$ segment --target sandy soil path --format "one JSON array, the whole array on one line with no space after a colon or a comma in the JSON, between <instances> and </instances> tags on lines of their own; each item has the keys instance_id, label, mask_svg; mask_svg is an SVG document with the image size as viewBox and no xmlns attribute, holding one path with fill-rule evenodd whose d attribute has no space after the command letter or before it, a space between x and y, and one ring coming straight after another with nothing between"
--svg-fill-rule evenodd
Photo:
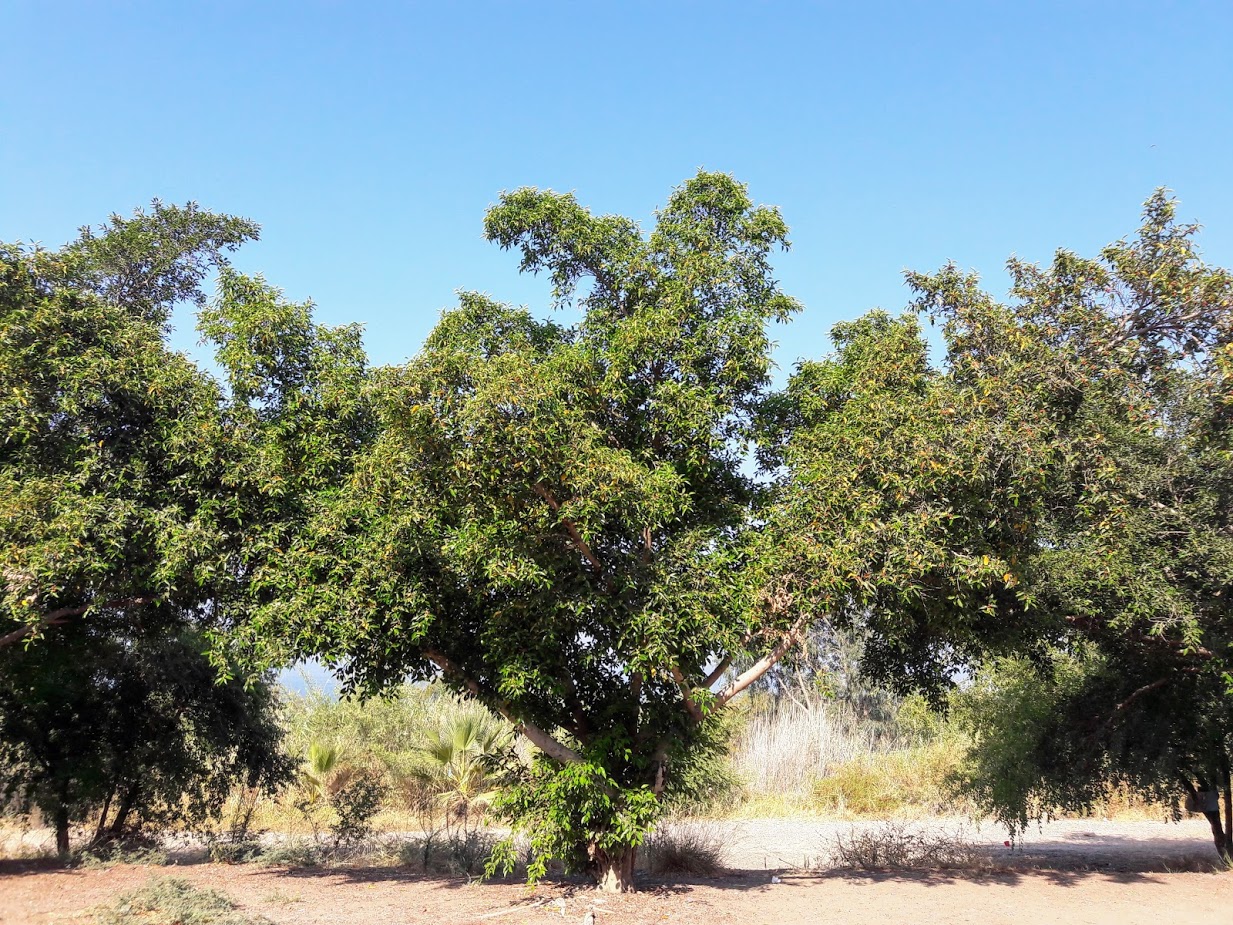
<instances>
[{"instance_id":1,"label":"sandy soil path","mask_svg":"<svg viewBox=\"0 0 1233 925\"><path fill-rule=\"evenodd\" d=\"M910 830L957 833L986 850L996 865L1094 868L1127 871L1182 869L1212 860L1209 825L1202 819L1187 819L1177 823L1086 820L1053 822L1028 829L1012 848L1005 847L1006 829L988 822L979 827L964 819L944 819L904 824ZM774 870L783 868L825 866L830 863L836 838L874 829L883 823L780 820L763 820L711 823L730 846L726 863L737 868Z\"/></svg>"},{"instance_id":2,"label":"sandy soil path","mask_svg":"<svg viewBox=\"0 0 1233 925\"><path fill-rule=\"evenodd\" d=\"M642 880L640 894L605 898L579 883L545 883L531 893L520 883L468 883L465 879L417 877L397 868L291 870L198 863L166 867L117 866L109 869L59 869L30 862L0 862L0 924L19 925L92 921L91 908L156 877L175 876L225 891L248 912L262 915L278 925L401 925L408 922L453 925L581 923L591 910L598 925L648 923L882 925L1073 923L1080 925L1152 925L1225 922L1233 905L1233 874L1168 872L1169 857L1178 865L1208 856L1204 829L1190 824L1067 822L1034 833L1021 853L1005 855L1024 867L991 873L775 872L793 852L817 854L818 841L851 827L847 824L758 820L734 824L731 863L745 868L714 879ZM986 828L983 834L1001 850L1000 832Z\"/></svg>"}]
</instances>

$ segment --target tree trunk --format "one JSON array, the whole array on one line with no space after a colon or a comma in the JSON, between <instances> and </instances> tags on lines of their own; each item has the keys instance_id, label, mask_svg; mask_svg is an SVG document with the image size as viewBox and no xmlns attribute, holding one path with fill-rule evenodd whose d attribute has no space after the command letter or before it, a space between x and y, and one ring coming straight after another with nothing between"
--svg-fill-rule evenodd
<instances>
[{"instance_id":1,"label":"tree trunk","mask_svg":"<svg viewBox=\"0 0 1233 925\"><path fill-rule=\"evenodd\" d=\"M593 844L589 848L591 874L595 878L598 889L603 892L620 893L635 891L634 878L634 869L637 851L636 845L606 851Z\"/></svg>"},{"instance_id":2,"label":"tree trunk","mask_svg":"<svg viewBox=\"0 0 1233 925\"><path fill-rule=\"evenodd\" d=\"M1221 859L1230 859L1230 849L1227 836L1223 828L1221 820L1221 814L1219 810L1213 811L1204 811L1203 814L1208 820L1212 833L1214 846Z\"/></svg>"},{"instance_id":3,"label":"tree trunk","mask_svg":"<svg viewBox=\"0 0 1233 925\"><path fill-rule=\"evenodd\" d=\"M1226 756L1222 761L1222 773L1223 781L1225 850L1220 854L1226 862L1230 860L1231 849L1230 840L1233 840L1233 780L1231 776L1229 763Z\"/></svg>"},{"instance_id":4,"label":"tree trunk","mask_svg":"<svg viewBox=\"0 0 1233 925\"><path fill-rule=\"evenodd\" d=\"M122 837L125 825L138 796L139 787L133 786L124 796L109 830L109 840L118 840Z\"/></svg>"},{"instance_id":5,"label":"tree trunk","mask_svg":"<svg viewBox=\"0 0 1233 925\"><path fill-rule=\"evenodd\" d=\"M70 853L69 829L69 818L67 806L62 802L55 809L54 817L57 852L62 858Z\"/></svg>"},{"instance_id":6,"label":"tree trunk","mask_svg":"<svg viewBox=\"0 0 1233 925\"><path fill-rule=\"evenodd\" d=\"M1213 839L1213 843L1218 854L1223 859L1228 861L1231 857L1229 835L1222 823L1222 818L1220 802L1218 797L1215 809L1209 809L1200 805L1200 810L1209 823ZM1197 789L1187 782L1187 789L1197 802L1200 798L1200 793L1210 793L1208 781L1200 776L1197 780Z\"/></svg>"},{"instance_id":7,"label":"tree trunk","mask_svg":"<svg viewBox=\"0 0 1233 925\"><path fill-rule=\"evenodd\" d=\"M115 786L113 785L106 797L101 810L95 833L92 839L86 849L88 851L94 849L103 842L107 828L108 815L111 803L115 794Z\"/></svg>"}]
</instances>

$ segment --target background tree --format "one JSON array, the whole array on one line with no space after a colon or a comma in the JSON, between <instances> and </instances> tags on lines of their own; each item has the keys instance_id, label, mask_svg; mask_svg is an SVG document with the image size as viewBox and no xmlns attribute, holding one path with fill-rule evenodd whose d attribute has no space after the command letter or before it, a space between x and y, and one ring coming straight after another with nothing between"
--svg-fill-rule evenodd
<instances>
[{"instance_id":1,"label":"background tree","mask_svg":"<svg viewBox=\"0 0 1233 925\"><path fill-rule=\"evenodd\" d=\"M1113 781L1160 798L1185 790L1210 819L1217 849L1228 854L1230 555L1229 382L1233 281L1227 272L1203 265L1193 246L1194 227L1175 223L1173 203L1159 193L1148 202L1138 238L1113 244L1092 261L1062 250L1046 270L1011 260L1014 303L1001 305L980 290L976 279L949 266L934 276L909 275L920 308L941 321L948 351L943 367L932 367L914 320L873 316L838 330L836 360L802 367L774 418L781 460L788 465L775 522L786 544L778 563L799 593L826 604L838 620L863 623L870 632L865 667L894 686L941 692L959 675L991 657L1011 659L981 680L968 720L982 741L973 757L971 784L986 806L1017 826L1033 811L1090 807ZM844 599L835 593L845 572L860 576L860 593ZM1225 791L1225 821L1209 800L1218 786Z\"/></svg>"},{"instance_id":2,"label":"background tree","mask_svg":"<svg viewBox=\"0 0 1233 925\"><path fill-rule=\"evenodd\" d=\"M325 657L353 689L378 691L405 679L437 677L510 719L540 750L533 767L521 769L501 806L526 828L541 859L555 856L589 869L609 889L629 889L637 843L655 819L673 766L706 736L708 717L764 672L798 637L808 618L784 610L747 580L740 541L753 523L756 485L741 468L754 411L769 382L768 321L786 319L796 308L771 276L768 253L787 238L777 210L753 206L742 186L724 175L700 173L672 195L648 238L627 218L591 215L569 196L523 188L505 195L485 218L488 239L521 252L523 270L548 272L557 308L577 303L583 316L571 325L536 321L530 314L466 293L407 366L376 371L368 391L377 419L377 438L362 452L344 489L320 494L313 519L279 564L260 576L280 591L249 626L251 639L288 642L297 654ZM750 669L713 693L731 664L747 656Z\"/></svg>"},{"instance_id":3,"label":"background tree","mask_svg":"<svg viewBox=\"0 0 1233 925\"><path fill-rule=\"evenodd\" d=\"M163 620L174 608L192 607L201 599L196 570L217 553L229 505L218 498L226 454L219 388L186 358L164 346L166 324L176 300L204 301L198 286L208 268L223 260L221 253L256 235L256 227L242 220L156 203L152 213L114 219L106 233L85 232L78 241L56 253L7 245L0 249L0 506L0 562L0 648L28 641L56 626L85 618L117 624Z\"/></svg>"},{"instance_id":4,"label":"background tree","mask_svg":"<svg viewBox=\"0 0 1233 925\"><path fill-rule=\"evenodd\" d=\"M354 420L331 399L337 378L353 374L360 336L355 328L331 330L312 325L307 306L288 306L269 286L230 271L223 255L257 233L246 220L156 202L151 211L113 220L55 253L8 244L0 248L0 668L5 786L56 819L60 849L67 850L67 822L102 806L99 836L121 832L130 818L167 811L188 796L190 815L216 804L223 778L258 774L277 745L261 678L249 693L213 685L219 674L204 662L201 632L224 633L240 616L257 563L298 517L297 497L338 459L324 433L354 435ZM212 270L221 273L221 299L231 312L231 327L210 327L233 387L229 391L165 343L170 315L175 303L207 304L200 286ZM226 340L233 330L260 330L253 342L237 346ZM182 682L159 667L157 659L171 660L185 672ZM174 696L196 715L175 725ZM123 692L124 715L108 699L108 690ZM223 657L217 665L227 677L232 664ZM243 387L256 374L262 388Z\"/></svg>"}]
</instances>

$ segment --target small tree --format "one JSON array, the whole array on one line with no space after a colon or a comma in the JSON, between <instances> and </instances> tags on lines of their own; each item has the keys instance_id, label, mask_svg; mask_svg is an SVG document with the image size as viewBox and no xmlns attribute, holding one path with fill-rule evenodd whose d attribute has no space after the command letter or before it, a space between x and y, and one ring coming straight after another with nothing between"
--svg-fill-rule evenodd
<instances>
[{"instance_id":1,"label":"small tree","mask_svg":"<svg viewBox=\"0 0 1233 925\"><path fill-rule=\"evenodd\" d=\"M777 210L753 206L742 186L724 175L700 173L672 195L648 238L627 218L591 215L570 196L524 188L505 195L485 218L488 239L521 252L523 270L548 272L557 308L577 303L583 314L575 324L558 325L471 293L444 316L418 356L406 365L376 372L366 392L376 411L376 439L360 453L346 486L317 495L314 520L261 579L280 588L249 626L250 638L324 658L338 667L351 687L376 692L410 677L438 677L510 720L540 751L498 805L525 828L541 858L556 856L591 871L606 889L629 890L637 844L656 818L671 769L689 756L711 716L776 662L801 634L809 618L751 580L743 541L756 524L757 487L742 465L770 367L767 324L797 310L772 278L768 254L787 239ZM726 672L739 661L749 669L728 681Z\"/></svg>"},{"instance_id":2,"label":"small tree","mask_svg":"<svg viewBox=\"0 0 1233 925\"><path fill-rule=\"evenodd\" d=\"M235 785L261 789L278 788L289 776L289 765L280 748L282 735L270 678L220 683L200 638L190 635L121 637L85 621L61 628L55 643L0 651L0 790L19 812L37 808L55 829L58 852L69 853L71 826L93 820L95 829L84 847L93 848L146 827L174 823L195 824L218 815Z\"/></svg>"}]
</instances>

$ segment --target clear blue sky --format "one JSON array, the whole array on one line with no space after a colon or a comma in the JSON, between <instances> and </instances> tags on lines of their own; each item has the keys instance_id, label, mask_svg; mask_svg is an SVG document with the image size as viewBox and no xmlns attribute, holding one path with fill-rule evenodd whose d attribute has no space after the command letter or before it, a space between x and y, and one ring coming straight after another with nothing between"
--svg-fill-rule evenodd
<instances>
[{"instance_id":1,"label":"clear blue sky","mask_svg":"<svg viewBox=\"0 0 1233 925\"><path fill-rule=\"evenodd\" d=\"M1042 261L1060 244L1088 252L1134 229L1140 202L1159 184L1178 192L1184 217L1205 223L1204 249L1212 262L1233 266L1233 3L737 3L473 4L0 2L0 238L60 244L80 225L161 197L250 216L263 224L263 237L236 260L300 298L313 297L327 322L361 321L375 362L398 362L412 353L461 287L545 309L546 283L516 276L516 258L482 241L481 216L500 191L525 184L573 191L591 207L648 220L670 190L701 166L729 172L748 183L756 200L782 206L795 246L776 263L785 288L806 303L806 314L780 334L782 363L825 352L830 325L874 306L903 307L902 269L932 269L951 257L1000 286L1002 261L1011 253Z\"/></svg>"}]
</instances>

